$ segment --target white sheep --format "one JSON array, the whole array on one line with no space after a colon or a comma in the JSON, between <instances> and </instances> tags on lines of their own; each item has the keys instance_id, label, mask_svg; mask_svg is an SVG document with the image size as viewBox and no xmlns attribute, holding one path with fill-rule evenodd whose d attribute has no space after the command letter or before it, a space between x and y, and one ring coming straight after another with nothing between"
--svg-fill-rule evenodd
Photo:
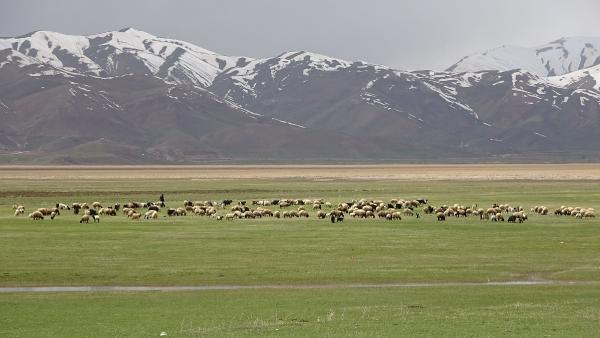
<instances>
[{"instance_id":1,"label":"white sheep","mask_svg":"<svg viewBox=\"0 0 600 338\"><path fill-rule=\"evenodd\" d=\"M35 211L35 212L30 213L28 217L34 220L42 220L44 219L44 215L40 212L39 211Z\"/></svg>"},{"instance_id":2,"label":"white sheep","mask_svg":"<svg viewBox=\"0 0 600 338\"><path fill-rule=\"evenodd\" d=\"M15 211L14 216L17 216L24 215L25 210L23 209L25 208L17 208Z\"/></svg>"}]
</instances>

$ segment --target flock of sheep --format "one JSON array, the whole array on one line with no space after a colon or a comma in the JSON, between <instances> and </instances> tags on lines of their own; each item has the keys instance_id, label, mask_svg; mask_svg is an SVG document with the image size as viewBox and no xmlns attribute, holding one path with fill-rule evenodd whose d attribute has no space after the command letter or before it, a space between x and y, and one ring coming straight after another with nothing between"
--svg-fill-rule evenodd
<instances>
[{"instance_id":1,"label":"flock of sheep","mask_svg":"<svg viewBox=\"0 0 600 338\"><path fill-rule=\"evenodd\" d=\"M444 221L449 217L465 217L474 216L480 219L495 222L505 221L522 223L528 219L523 207L506 204L494 204L488 208L479 208L476 204L469 207L458 204L435 207L429 204L427 199L408 200L400 199L393 199L389 201L363 199L344 202L334 205L321 199L289 199L255 200L248 203L242 200L235 203L229 199L221 201L186 201L178 208L167 208L164 202L128 202L123 205L116 203L110 206L103 206L100 202L67 204L58 203L52 208L42 207L30 213L28 217L34 220L43 220L45 216L53 219L60 215L61 211L70 210L75 214L81 214L80 223L100 222L100 216L116 216L120 212L132 220L149 219L158 219L160 215L164 217L185 216L189 215L213 217L218 220L251 219L266 217L283 218L310 218L310 211L315 212L318 219L329 219L333 222L342 222L345 216L361 219L376 218L391 220L401 220L403 216L420 218L421 213L435 215L438 221ZM562 206L554 211L555 216L571 216L579 219L586 218L595 218L594 208L587 208ZM534 206L530 211L542 215L547 215L551 212L544 206ZM14 216L25 215L25 207L21 205L13 205ZM219 211L224 211L224 215L219 215ZM278 206L279 210L270 210Z\"/></svg>"}]
</instances>

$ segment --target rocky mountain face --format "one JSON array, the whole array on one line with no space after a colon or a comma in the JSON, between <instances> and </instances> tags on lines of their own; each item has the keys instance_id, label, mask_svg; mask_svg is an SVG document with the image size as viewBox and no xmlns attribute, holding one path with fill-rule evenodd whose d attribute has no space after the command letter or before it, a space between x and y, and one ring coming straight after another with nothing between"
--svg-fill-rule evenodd
<instances>
[{"instance_id":1,"label":"rocky mountain face","mask_svg":"<svg viewBox=\"0 0 600 338\"><path fill-rule=\"evenodd\" d=\"M517 67L478 69L464 59L444 72L425 71L407 72L361 62L351 62L303 51L287 52L273 58L259 59L223 56L182 41L160 38L131 28L84 37L64 35L52 32L36 32L20 37L0 39L0 163L199 163L233 161L297 161L416 161L420 162L469 161L529 161L596 160L600 158L600 100L598 62L592 60L596 49L583 44L585 53L580 50L579 64L570 68L552 58L556 53L549 49L539 52L551 69L540 75L542 69ZM562 44L552 43L557 49L582 45L562 38Z\"/></svg>"}]
</instances>

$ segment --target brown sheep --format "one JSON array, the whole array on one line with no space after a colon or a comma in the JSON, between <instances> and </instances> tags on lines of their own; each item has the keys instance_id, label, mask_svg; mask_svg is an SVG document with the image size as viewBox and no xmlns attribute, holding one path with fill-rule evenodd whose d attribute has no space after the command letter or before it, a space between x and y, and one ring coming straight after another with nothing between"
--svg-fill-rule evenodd
<instances>
[{"instance_id":1,"label":"brown sheep","mask_svg":"<svg viewBox=\"0 0 600 338\"><path fill-rule=\"evenodd\" d=\"M439 221L444 221L446 220L446 216L445 214L440 212L441 213L438 213L436 214L438 222Z\"/></svg>"}]
</instances>

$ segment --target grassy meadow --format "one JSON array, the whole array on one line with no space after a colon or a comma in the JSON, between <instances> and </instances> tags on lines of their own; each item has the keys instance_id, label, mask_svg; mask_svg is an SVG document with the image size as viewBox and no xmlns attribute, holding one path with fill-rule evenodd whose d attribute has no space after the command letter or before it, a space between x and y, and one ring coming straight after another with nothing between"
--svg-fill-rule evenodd
<instances>
[{"instance_id":1,"label":"grassy meadow","mask_svg":"<svg viewBox=\"0 0 600 338\"><path fill-rule=\"evenodd\" d=\"M0 181L0 287L102 285L112 286L157 285L163 286L212 285L332 285L324 289L276 289L182 292L0 293L0 334L19 337L150 337L167 331L169 337L208 336L519 336L591 336L600 315L598 283L600 279L600 225L595 219L579 220L569 217L531 215L525 224L492 223L473 217L438 222L430 215L393 222L377 219L361 220L348 218L342 223L331 224L328 220L317 220L311 210L311 219L264 219L225 221L199 216L164 217L151 221L133 221L120 214L115 217L102 216L100 224L79 224L79 217L66 211L54 220L32 221L24 217L13 217L11 205L24 204L28 211L57 203L154 201L164 192L168 206L180 206L183 200L241 200L291 198L322 198L335 204L354 199L428 198L432 205L455 204L489 206L493 203L554 208L565 205L600 208L600 183L596 181L467 180L455 181L417 181L362 179L329 180L307 179L143 179L133 177L129 179L9 179ZM479 285L443 286L451 282L524 281L574 281L575 285L486 286ZM335 284L437 283L441 285L413 288L335 288Z\"/></svg>"}]
</instances>

